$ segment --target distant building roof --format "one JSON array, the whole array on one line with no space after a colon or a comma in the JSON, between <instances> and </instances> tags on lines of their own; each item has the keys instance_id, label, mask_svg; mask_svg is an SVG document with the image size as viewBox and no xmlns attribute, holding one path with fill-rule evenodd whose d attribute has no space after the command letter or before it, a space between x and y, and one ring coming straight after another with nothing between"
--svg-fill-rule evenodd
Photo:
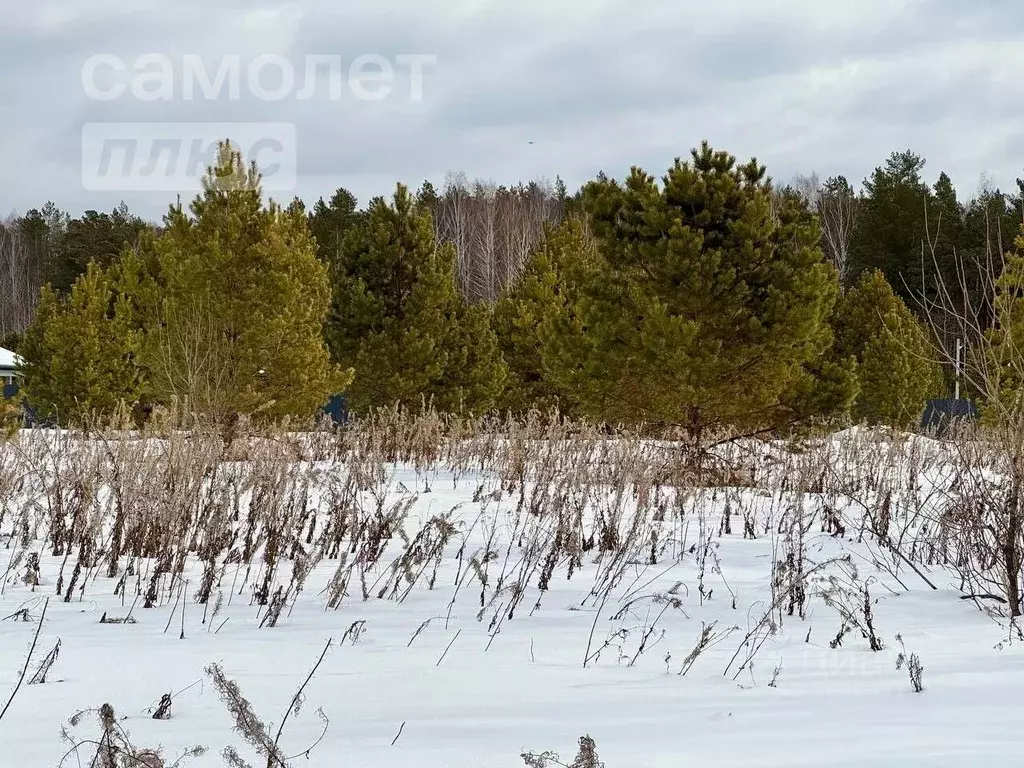
<instances>
[{"instance_id":1,"label":"distant building roof","mask_svg":"<svg viewBox=\"0 0 1024 768\"><path fill-rule=\"evenodd\" d=\"M17 368L20 358L12 352L4 348L0 348L0 369L12 370Z\"/></svg>"},{"instance_id":2,"label":"distant building roof","mask_svg":"<svg viewBox=\"0 0 1024 768\"><path fill-rule=\"evenodd\" d=\"M921 421L920 427L927 431L933 431L936 435L941 437L955 421L973 421L978 419L980 414L976 405L968 399L934 399L928 400Z\"/></svg>"}]
</instances>

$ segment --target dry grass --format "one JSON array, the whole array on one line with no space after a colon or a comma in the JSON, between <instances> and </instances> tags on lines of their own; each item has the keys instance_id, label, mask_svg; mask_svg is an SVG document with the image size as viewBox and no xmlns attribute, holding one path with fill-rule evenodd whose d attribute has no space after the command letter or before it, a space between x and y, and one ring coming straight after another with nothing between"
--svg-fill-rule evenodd
<instances>
[{"instance_id":1,"label":"dry grass","mask_svg":"<svg viewBox=\"0 0 1024 768\"><path fill-rule=\"evenodd\" d=\"M1021 527L1016 517L1021 490L998 442L978 433L943 442L864 429L784 441L723 440L698 452L671 434L587 425L537 413L521 419L462 419L429 411L416 417L391 408L334 431L252 430L227 437L213 428L152 427L145 433L130 430L26 431L0 449L0 545L11 552L3 587L16 581L64 601L83 600L101 577L112 579L126 612L108 622L131 622L133 612L166 605L173 620L198 603L206 628L215 626L224 603L246 595L263 629L285 621L318 566L331 574L320 598L329 611L353 601L405 601L414 590L436 590L442 565L455 565L449 613L460 595L478 601L477 619L494 639L506 623L538 610L554 581L587 572L586 596L577 608L594 612L593 628L580 660L587 667L611 652L630 666L659 646L666 617L685 610L684 600L737 602L716 554L723 536L771 540L771 601L748 614L746 627L704 624L688 657L669 669L683 676L710 647L735 643L723 673L733 679L752 670L757 653L788 623L804 621L810 601L819 601L837 613L836 645L855 640L876 651L883 647L872 613L874 585L848 557L823 559L809 551L808 540L822 534L864 543L871 564L901 585L934 588L938 569L958 575L964 596L998 621L1018 613ZM452 478L476 482L475 513L437 508L423 521L409 514L418 499ZM646 588L662 573L686 561L695 578L665 591ZM414 469L415 488L396 482L395 465ZM56 572L40 574L40 554ZM364 628L352 626L353 643Z\"/></svg>"},{"instance_id":2,"label":"dry grass","mask_svg":"<svg viewBox=\"0 0 1024 768\"><path fill-rule=\"evenodd\" d=\"M949 566L962 575L963 591L1010 607L1020 602L1011 574L1019 568L1020 525L1012 511L1021 493L995 450L979 438L945 443L859 431L798 442L726 442L699 454L681 447L671 434L656 439L644 431L593 427L535 413L523 419L461 419L432 412L417 416L386 409L338 431L291 433L281 430L252 432L228 442L214 429L76 432L26 431L0 450L0 529L24 584L38 584L40 551L59 559L56 594L65 601L80 599L98 575L117 579L117 592L126 602L138 598L143 609L180 600L186 564L199 562L202 575L188 593L205 611L230 570L233 594L249 593L264 626L273 627L303 591L309 572L326 561L335 569L326 598L331 609L352 597L403 601L415 587L433 588L444 553L468 536L450 510L440 510L424 524L410 529L409 511L443 469L458 478L489 476L495 483L479 485L480 526L488 526L487 509L500 498L514 500L516 513L510 521L518 555L514 572L507 552L460 550L460 589L481 591L481 620L497 626L517 611L530 585L538 588L537 608L557 570L571 577L587 557L599 564L590 599L595 605L621 583L631 563L657 564L693 554L700 574L695 588L703 601L708 594L703 575L717 566L715 542L723 535L772 536L776 544L773 584L780 597L775 623L804 613L807 598L805 540L813 529L869 542L878 565L901 578L923 578L926 566ZM415 468L420 488L395 486L394 465ZM712 520L708 511L724 503L726 512Z\"/></svg>"}]
</instances>

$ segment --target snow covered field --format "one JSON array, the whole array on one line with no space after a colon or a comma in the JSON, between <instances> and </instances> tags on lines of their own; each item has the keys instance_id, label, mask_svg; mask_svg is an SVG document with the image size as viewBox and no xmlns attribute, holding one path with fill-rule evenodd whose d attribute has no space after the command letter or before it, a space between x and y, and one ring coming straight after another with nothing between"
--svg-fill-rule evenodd
<instances>
[{"instance_id":1,"label":"snow covered field","mask_svg":"<svg viewBox=\"0 0 1024 768\"><path fill-rule=\"evenodd\" d=\"M434 456L397 454L380 436L308 449L297 461L291 445L261 444L242 460L220 462L209 446L182 439L144 444L126 437L85 442L65 435L23 433L15 445L0 448L0 574L0 707L17 685L30 648L39 632L24 681L0 722L0 766L89 766L103 730L94 711L67 725L74 714L110 703L135 749L161 747L167 766L193 744L208 748L181 765L219 766L229 744L254 767L268 765L238 731L206 668L217 663L275 735L293 696L332 641L278 742L289 765L395 768L496 768L526 765L520 753L553 751L571 765L581 736L590 735L606 768L706 766L965 766L1016 763L1022 750L1019 693L1024 686L1024 646L997 599L964 599L962 572L945 563L957 546L935 523L953 499L942 444L920 438L894 440L853 430L801 453L759 449L730 456L741 471L692 482L672 446L591 438L559 444L512 438L457 442ZM924 665L919 694L898 657L904 649ZM43 683L28 683L59 639L59 653ZM169 719L153 719L152 713L165 693L173 694ZM29 561L40 552L37 586Z\"/></svg>"}]
</instances>

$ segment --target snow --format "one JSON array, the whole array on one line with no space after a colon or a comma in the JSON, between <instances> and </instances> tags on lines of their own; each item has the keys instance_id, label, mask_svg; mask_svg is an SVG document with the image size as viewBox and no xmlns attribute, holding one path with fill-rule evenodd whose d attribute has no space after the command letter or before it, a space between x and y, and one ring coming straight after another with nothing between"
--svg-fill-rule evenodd
<instances>
[{"instance_id":1,"label":"snow","mask_svg":"<svg viewBox=\"0 0 1024 768\"><path fill-rule=\"evenodd\" d=\"M17 367L19 360L17 356L12 352L4 348L0 348L0 370L7 369L14 369Z\"/></svg>"},{"instance_id":2,"label":"snow","mask_svg":"<svg viewBox=\"0 0 1024 768\"><path fill-rule=\"evenodd\" d=\"M780 495L759 487L692 491L657 525L663 549L652 566L640 547L605 604L589 595L611 559L588 551L570 580L562 561L537 609L537 574L511 619L506 618L509 595L495 597L493 583L506 561L511 574L523 558L516 534L549 522L517 510L518 492L480 501L500 486L490 470L451 469L440 463L424 468L388 464L385 507L417 491L405 529L411 539L431 517L452 510L460 532L448 543L432 590L426 573L402 599L363 599L357 582L337 609L329 609L325 592L339 561L321 560L292 608L286 607L276 628L260 627L260 612L251 602L257 567L242 591L245 566L227 565L220 583L225 603L213 621L191 597L202 577L202 564L192 558L187 566L188 594L180 605L168 591L155 608L132 608L136 624L100 624L100 616L124 617L133 606L134 581L129 579L126 599L114 594L118 579L90 573L84 590L65 602L54 594L64 558L45 552L41 559L42 583L33 590L20 581L23 563L10 571L0 598L0 618L27 606L34 622L0 621L0 707L16 683L46 597L51 597L30 671L60 638L60 655L46 684L23 685L0 724L3 765L56 766L68 750L59 730L75 712L111 702L135 746L161 746L169 758L198 743L211 751L186 765L221 766L220 750L230 743L247 753L203 667L219 661L264 719L278 723L329 638L334 641L283 736L286 752L299 755L323 730L317 707L330 721L322 741L295 765L391 768L522 767L521 751L556 751L570 764L580 735L589 733L606 768L809 766L898 768L1016 764L1024 740L1019 727L1019 692L1024 682L1024 644L1015 640L1004 624L962 598L952 574L939 567L920 567L936 590L911 570L889 561L878 567L880 548L855 530L855 504L845 500L846 536L831 536L815 522L804 540L808 561L820 565L849 555L861 582L870 584L875 625L885 648L875 653L856 631L831 648L840 623L838 613L816 594L809 597L805 619L781 612L781 627L756 651L753 666L735 675L746 656L741 643L772 603L773 567L784 541L778 526L792 506L821 500L815 493ZM700 655L684 676L677 674L705 624L738 629ZM898 635L924 665L923 692L913 693L905 670L897 670ZM19 552L11 503L1 527L0 574ZM494 549L481 621L481 583L466 576L471 555ZM165 693L181 689L168 720L153 720L145 713ZM369 580L386 579L389 563L405 549L397 536ZM612 618L632 600L654 595L679 598L678 608L642 598L620 619ZM97 737L97 721L89 715L72 731L84 739ZM339 462L302 466L337 478L347 470ZM660 614L646 650L634 659L643 630ZM742 509L754 513L756 538L744 538ZM707 545L703 597L700 588L700 541ZM719 533L727 502L733 514L730 533ZM355 642L343 635L359 620L366 628ZM611 637L608 647L584 667L588 642L594 654ZM821 574L847 574L839 563L822 566ZM631 630L626 638L613 639L621 626ZM64 564L65 585L74 564Z\"/></svg>"}]
</instances>

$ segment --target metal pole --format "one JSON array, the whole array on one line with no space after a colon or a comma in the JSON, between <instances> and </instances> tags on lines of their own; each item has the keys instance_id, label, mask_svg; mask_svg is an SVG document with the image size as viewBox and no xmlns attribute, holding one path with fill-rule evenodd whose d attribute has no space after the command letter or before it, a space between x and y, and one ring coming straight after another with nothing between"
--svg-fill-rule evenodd
<instances>
[{"instance_id":1,"label":"metal pole","mask_svg":"<svg viewBox=\"0 0 1024 768\"><path fill-rule=\"evenodd\" d=\"M960 384L961 362L962 339L958 338L956 344L955 369L955 393L954 398L959 401L960 398Z\"/></svg>"}]
</instances>

